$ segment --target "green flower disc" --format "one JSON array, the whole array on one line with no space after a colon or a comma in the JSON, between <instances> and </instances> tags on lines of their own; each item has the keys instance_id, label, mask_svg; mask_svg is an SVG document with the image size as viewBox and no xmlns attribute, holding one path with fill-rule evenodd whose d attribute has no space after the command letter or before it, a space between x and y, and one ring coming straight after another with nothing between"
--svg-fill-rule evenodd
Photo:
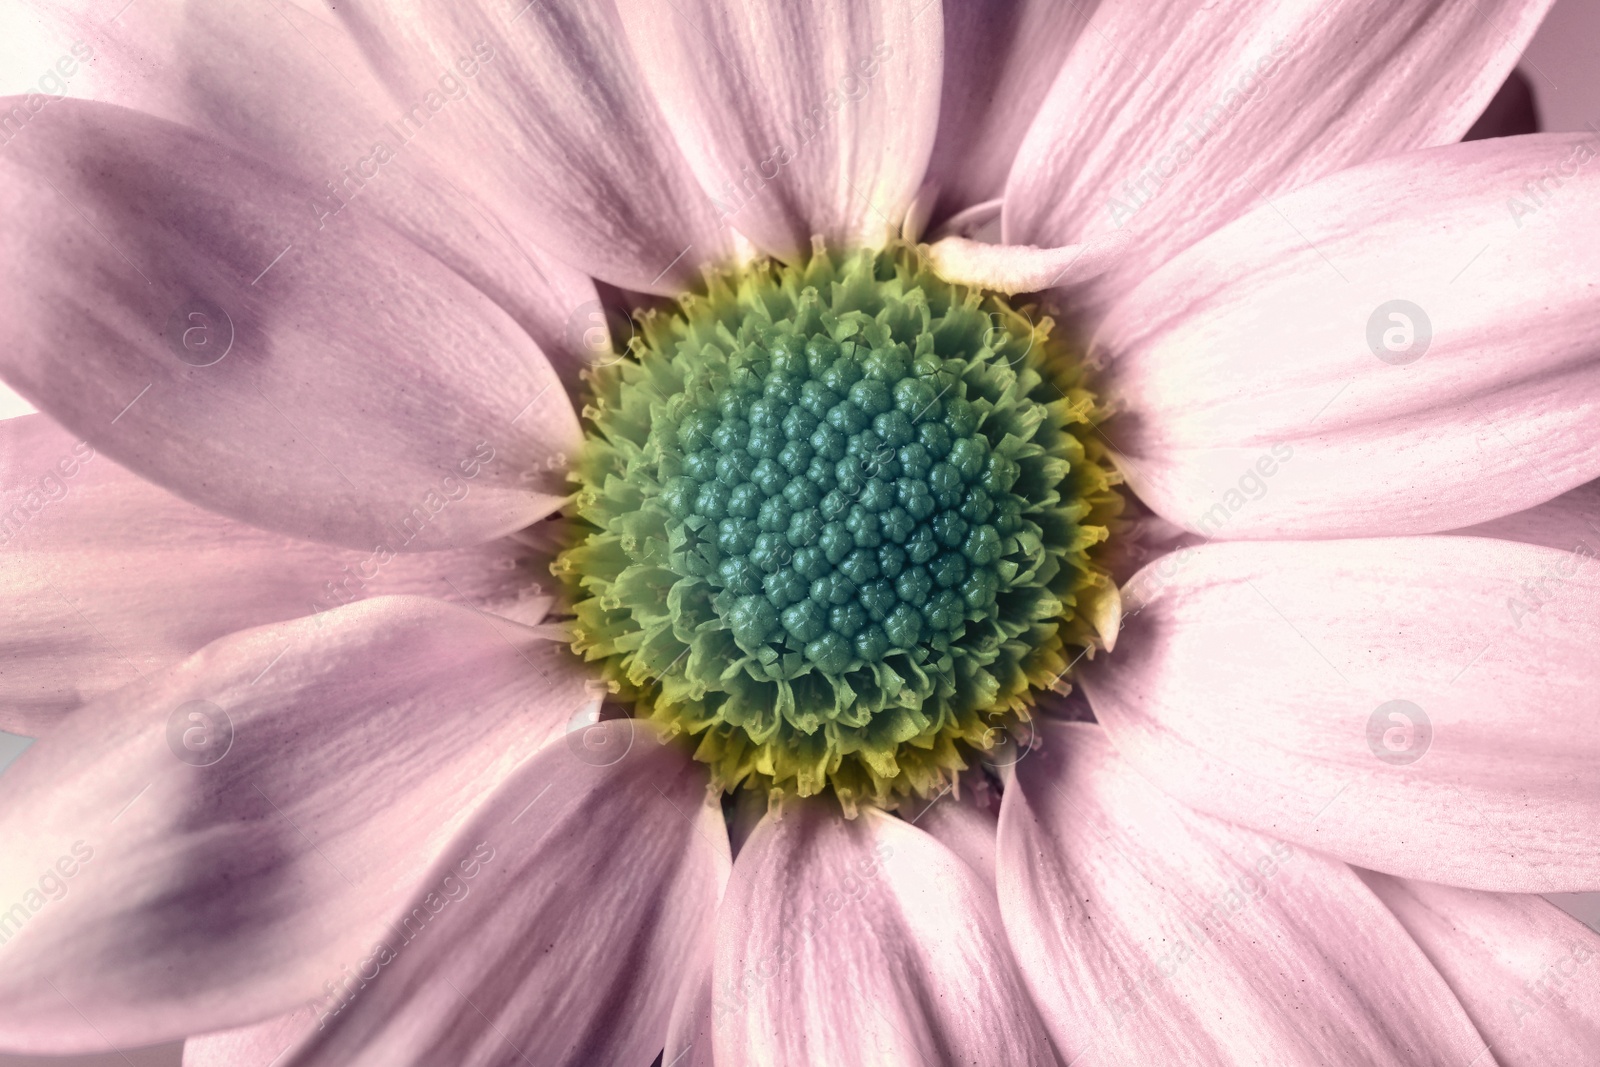
<instances>
[{"instance_id":1,"label":"green flower disc","mask_svg":"<svg viewBox=\"0 0 1600 1067\"><path fill-rule=\"evenodd\" d=\"M1102 413L1081 381L1081 361L999 296L943 282L908 248L834 256L820 249L801 267L767 263L708 280L705 293L683 296L675 313L647 313L625 357L588 373L587 442L575 464L574 541L555 564L573 600L573 645L651 720L694 737L717 782L809 796L831 788L847 809L931 793L1028 714L1033 690L1053 686L1116 616L1116 588L1093 558L1122 505L1092 427Z\"/></svg>"}]
</instances>

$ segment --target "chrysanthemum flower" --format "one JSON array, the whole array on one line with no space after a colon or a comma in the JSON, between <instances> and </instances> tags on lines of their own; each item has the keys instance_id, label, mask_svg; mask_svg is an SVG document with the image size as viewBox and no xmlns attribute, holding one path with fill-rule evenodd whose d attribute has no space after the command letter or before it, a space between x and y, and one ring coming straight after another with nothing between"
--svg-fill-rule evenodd
<instances>
[{"instance_id":1,"label":"chrysanthemum flower","mask_svg":"<svg viewBox=\"0 0 1600 1067\"><path fill-rule=\"evenodd\" d=\"M1600 172L1587 134L1456 143L1514 63L1546 3L843 2L339 3L336 12L139 0L115 12L42 11L61 53L0 116L6 308L0 374L43 411L2 424L7 641L1 726L40 738L0 782L0 1046L59 1054L191 1037L189 1065L793 1064L1582 1064L1600 1044L1597 938L1534 893L1600 889L1596 476L1600 476Z\"/></svg>"}]
</instances>

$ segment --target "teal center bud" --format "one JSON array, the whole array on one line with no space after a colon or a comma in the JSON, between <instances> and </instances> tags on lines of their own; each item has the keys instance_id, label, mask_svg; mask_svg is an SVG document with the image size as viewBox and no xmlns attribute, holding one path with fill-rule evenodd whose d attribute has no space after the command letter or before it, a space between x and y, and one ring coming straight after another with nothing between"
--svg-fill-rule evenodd
<instances>
[{"instance_id":1,"label":"teal center bud","mask_svg":"<svg viewBox=\"0 0 1600 1067\"><path fill-rule=\"evenodd\" d=\"M1049 319L1036 324L996 296L943 283L903 249L836 259L820 251L803 268L762 264L680 300L681 313L648 315L626 358L590 374L589 441L575 469L577 540L556 565L574 589L574 645L655 720L694 737L719 782L809 795L831 787L847 807L933 791L1029 712L1032 690L1058 684L1072 657L1093 646L1115 605L1115 587L1091 558L1121 504L1091 429L1099 414L1075 358L1051 340Z\"/></svg>"}]
</instances>

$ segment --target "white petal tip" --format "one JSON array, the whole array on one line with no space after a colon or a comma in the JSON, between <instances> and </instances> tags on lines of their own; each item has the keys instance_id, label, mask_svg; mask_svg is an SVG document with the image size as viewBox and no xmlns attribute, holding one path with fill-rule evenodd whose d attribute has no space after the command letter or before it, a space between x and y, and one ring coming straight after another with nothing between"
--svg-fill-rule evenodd
<instances>
[{"instance_id":1,"label":"white petal tip","mask_svg":"<svg viewBox=\"0 0 1600 1067\"><path fill-rule=\"evenodd\" d=\"M1117 231L1083 244L1049 248L1021 245L987 244L961 237L948 237L922 248L931 267L947 281L994 290L1008 294L1031 293L1076 283L1104 272L1126 247L1132 237L1127 231Z\"/></svg>"}]
</instances>

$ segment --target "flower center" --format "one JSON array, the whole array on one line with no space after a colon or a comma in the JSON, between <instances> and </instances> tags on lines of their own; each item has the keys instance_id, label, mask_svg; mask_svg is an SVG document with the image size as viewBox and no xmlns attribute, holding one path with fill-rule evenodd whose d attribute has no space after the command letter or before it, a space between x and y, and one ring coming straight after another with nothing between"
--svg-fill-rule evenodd
<instances>
[{"instance_id":1,"label":"flower center","mask_svg":"<svg viewBox=\"0 0 1600 1067\"><path fill-rule=\"evenodd\" d=\"M932 793L1029 713L1033 690L1059 685L1073 658L1094 646L1117 593L1092 556L1122 503L1091 427L1100 414L1075 356L1000 297L942 282L905 248L837 256L819 250L805 266L760 265L708 281L706 293L682 297L677 314L647 313L626 357L590 373L586 447L574 467L576 540L555 565L572 591L574 646L649 718L699 739L697 753L725 789L743 785L809 796L831 788L847 808Z\"/></svg>"}]
</instances>

